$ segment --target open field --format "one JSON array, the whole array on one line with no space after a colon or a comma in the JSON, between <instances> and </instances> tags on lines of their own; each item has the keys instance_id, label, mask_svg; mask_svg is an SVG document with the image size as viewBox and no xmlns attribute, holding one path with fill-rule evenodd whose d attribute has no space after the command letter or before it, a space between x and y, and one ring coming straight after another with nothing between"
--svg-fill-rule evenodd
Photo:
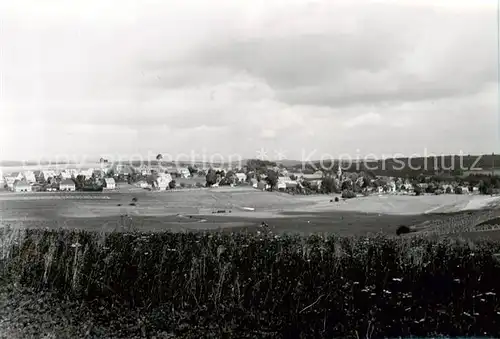
<instances>
[{"instance_id":1,"label":"open field","mask_svg":"<svg viewBox=\"0 0 500 339\"><path fill-rule=\"evenodd\" d=\"M331 203L335 196L295 196L274 192L264 192L245 187L152 192L126 189L99 193L74 192L70 193L36 193L16 194L8 192L0 193L0 217L3 224L20 225L36 228L44 227L106 231L120 230L130 226L141 231L178 231L223 229L255 231L262 221L267 221L274 233L285 233L290 232L304 234L317 233L362 234L380 232L394 233L398 226L424 225L429 226L451 220L449 214L492 205L498 202L499 197L461 195L421 196L372 196ZM135 196L138 200L134 206L129 206ZM250 211L244 208L255 209Z\"/></svg>"}]
</instances>

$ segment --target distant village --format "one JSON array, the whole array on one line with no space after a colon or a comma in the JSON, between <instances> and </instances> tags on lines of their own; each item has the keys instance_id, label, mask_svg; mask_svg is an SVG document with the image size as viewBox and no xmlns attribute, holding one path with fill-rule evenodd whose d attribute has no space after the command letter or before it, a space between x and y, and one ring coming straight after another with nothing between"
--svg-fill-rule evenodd
<instances>
[{"instance_id":1,"label":"distant village","mask_svg":"<svg viewBox=\"0 0 500 339\"><path fill-rule=\"evenodd\" d=\"M491 194L499 194L500 181L491 176L488 183L484 180L467 181L455 178L444 180L437 177L427 176L404 178L377 176L363 172L343 172L339 165L336 169L311 171L285 167L268 161L252 160L240 168L229 166L211 166L207 169L202 166L176 166L150 165L134 166L110 163L101 160L98 165L92 168L68 168L60 170L29 170L0 174L0 187L12 192L50 192L61 191L65 192L84 191L117 191L121 189L143 189L153 191L160 191L225 186L249 186L259 190L286 192L292 194L322 194L339 193L344 199L371 194L400 194L411 195L434 194L470 194L474 193Z\"/></svg>"}]
</instances>

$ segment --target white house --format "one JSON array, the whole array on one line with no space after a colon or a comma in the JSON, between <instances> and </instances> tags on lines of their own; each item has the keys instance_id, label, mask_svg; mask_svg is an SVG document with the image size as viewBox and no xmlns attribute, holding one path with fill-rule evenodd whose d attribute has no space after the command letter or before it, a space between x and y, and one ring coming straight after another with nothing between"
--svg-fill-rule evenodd
<instances>
[{"instance_id":1,"label":"white house","mask_svg":"<svg viewBox=\"0 0 500 339\"><path fill-rule=\"evenodd\" d=\"M156 183L157 181L157 186L159 189L160 190L166 190L169 186L169 185L172 180L172 176L168 173L161 173L157 178Z\"/></svg>"},{"instance_id":2,"label":"white house","mask_svg":"<svg viewBox=\"0 0 500 339\"><path fill-rule=\"evenodd\" d=\"M59 190L62 191L74 191L76 190L76 186L72 179L64 179L60 182L59 186Z\"/></svg>"},{"instance_id":3,"label":"white house","mask_svg":"<svg viewBox=\"0 0 500 339\"><path fill-rule=\"evenodd\" d=\"M29 192L31 191L31 187L29 183L24 180L16 180L13 185L13 188L14 192Z\"/></svg>"},{"instance_id":4,"label":"white house","mask_svg":"<svg viewBox=\"0 0 500 339\"><path fill-rule=\"evenodd\" d=\"M42 181L47 181L52 178L56 177L56 175L54 171L50 170L44 170L46 171L42 171L41 176Z\"/></svg>"},{"instance_id":5,"label":"white house","mask_svg":"<svg viewBox=\"0 0 500 339\"><path fill-rule=\"evenodd\" d=\"M23 176L24 180L28 183L34 183L36 182L36 178L34 172L32 171L25 171L23 174Z\"/></svg>"},{"instance_id":6,"label":"white house","mask_svg":"<svg viewBox=\"0 0 500 339\"><path fill-rule=\"evenodd\" d=\"M66 170L62 170L64 171L61 171L59 175L62 180L71 179L72 175L70 171Z\"/></svg>"},{"instance_id":7,"label":"white house","mask_svg":"<svg viewBox=\"0 0 500 339\"><path fill-rule=\"evenodd\" d=\"M179 173L181 178L189 178L191 176L190 172L188 168L180 168L178 169L178 173Z\"/></svg>"},{"instance_id":8,"label":"white house","mask_svg":"<svg viewBox=\"0 0 500 339\"><path fill-rule=\"evenodd\" d=\"M245 182L247 178L247 175L244 173L236 173L235 175L237 179L237 181L241 182Z\"/></svg>"},{"instance_id":9,"label":"white house","mask_svg":"<svg viewBox=\"0 0 500 339\"><path fill-rule=\"evenodd\" d=\"M151 174L151 170L148 166L144 165L143 165L139 168L138 172L142 173L140 174L144 176Z\"/></svg>"},{"instance_id":10,"label":"white house","mask_svg":"<svg viewBox=\"0 0 500 339\"><path fill-rule=\"evenodd\" d=\"M116 183L114 179L115 178L105 178L104 181L104 188L108 190L116 189Z\"/></svg>"}]
</instances>

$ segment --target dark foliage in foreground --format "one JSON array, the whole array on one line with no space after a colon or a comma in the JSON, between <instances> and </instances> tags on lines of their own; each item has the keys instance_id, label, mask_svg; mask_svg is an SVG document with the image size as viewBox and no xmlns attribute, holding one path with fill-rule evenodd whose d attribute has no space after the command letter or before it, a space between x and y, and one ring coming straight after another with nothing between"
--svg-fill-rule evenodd
<instances>
[{"instance_id":1,"label":"dark foliage in foreground","mask_svg":"<svg viewBox=\"0 0 500 339\"><path fill-rule=\"evenodd\" d=\"M407 234L411 232L411 229L407 226L403 225L397 228L396 233L398 236L403 234Z\"/></svg>"},{"instance_id":2,"label":"dark foliage in foreground","mask_svg":"<svg viewBox=\"0 0 500 339\"><path fill-rule=\"evenodd\" d=\"M87 300L86 304L99 314L99 321L115 327L116 332L126 336L166 332L173 333L180 337L249 338L261 337L282 338L382 337L444 335L500 335L500 284L496 281L500 275L500 266L493 254L500 251L500 243L483 242L474 244L455 240L434 241L422 238L402 239L378 237L367 238L311 237L282 237L216 233L212 234L177 233L141 234L114 233L105 235L85 232L28 230L13 246L9 255L3 262L3 279L40 290L47 289L73 300ZM125 323L135 323L134 333L124 333ZM134 316L117 321L130 308Z\"/></svg>"}]
</instances>

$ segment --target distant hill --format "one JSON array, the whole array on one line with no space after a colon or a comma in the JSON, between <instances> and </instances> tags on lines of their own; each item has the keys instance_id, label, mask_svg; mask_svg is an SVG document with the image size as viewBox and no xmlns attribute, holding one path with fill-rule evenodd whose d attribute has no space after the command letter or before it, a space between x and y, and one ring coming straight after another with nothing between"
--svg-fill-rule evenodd
<instances>
[{"instance_id":1,"label":"distant hill","mask_svg":"<svg viewBox=\"0 0 500 339\"><path fill-rule=\"evenodd\" d=\"M383 160L374 160L363 162L349 164L343 163L342 167L344 171L352 172L365 171L370 171L376 175L397 176L403 174L413 175L424 174L448 173L461 174L469 172L475 172L483 174L492 172L493 170L500 169L500 155L475 155L459 156L447 155L449 156L408 158L395 158ZM339 160L323 161L323 167L332 168L338 168ZM315 162L314 167L321 167L321 162Z\"/></svg>"},{"instance_id":2,"label":"distant hill","mask_svg":"<svg viewBox=\"0 0 500 339\"><path fill-rule=\"evenodd\" d=\"M41 166L52 165L57 165L76 164L73 162L60 162L40 161L41 162L35 161L19 161L1 160L0 162L0 166L3 167L13 167L30 166L43 165Z\"/></svg>"}]
</instances>

